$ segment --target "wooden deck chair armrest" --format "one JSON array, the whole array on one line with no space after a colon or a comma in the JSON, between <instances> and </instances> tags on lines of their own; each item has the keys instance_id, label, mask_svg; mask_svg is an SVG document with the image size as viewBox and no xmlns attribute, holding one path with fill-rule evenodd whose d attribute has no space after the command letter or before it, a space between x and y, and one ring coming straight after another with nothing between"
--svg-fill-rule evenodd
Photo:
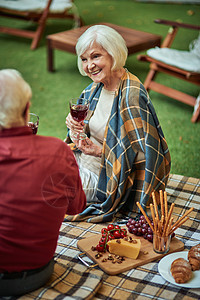
<instances>
[{"instance_id":1,"label":"wooden deck chair armrest","mask_svg":"<svg viewBox=\"0 0 200 300\"><path fill-rule=\"evenodd\" d=\"M154 22L160 24L167 25L170 27L166 36L162 43L161 48L166 47L170 48L174 40L179 29L179 28L183 28L190 29L200 30L200 26L196 25L189 24L172 21L160 19L155 19Z\"/></svg>"},{"instance_id":2,"label":"wooden deck chair armrest","mask_svg":"<svg viewBox=\"0 0 200 300\"><path fill-rule=\"evenodd\" d=\"M189 24L183 23L172 21L160 19L155 19L154 22L160 24L166 25L174 27L179 27L183 28L190 29L200 30L200 26L196 25Z\"/></svg>"}]
</instances>

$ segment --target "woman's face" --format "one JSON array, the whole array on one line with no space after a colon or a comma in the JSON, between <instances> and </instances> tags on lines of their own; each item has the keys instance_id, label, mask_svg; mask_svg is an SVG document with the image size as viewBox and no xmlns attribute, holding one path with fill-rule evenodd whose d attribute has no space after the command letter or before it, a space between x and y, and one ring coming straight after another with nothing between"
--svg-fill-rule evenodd
<instances>
[{"instance_id":1,"label":"woman's face","mask_svg":"<svg viewBox=\"0 0 200 300\"><path fill-rule=\"evenodd\" d=\"M112 72L111 70L113 63L112 57L109 55L107 51L98 44L95 42L79 57L81 57L83 69L87 75L89 77L96 83L102 82L105 86L110 82L112 76Z\"/></svg>"}]
</instances>

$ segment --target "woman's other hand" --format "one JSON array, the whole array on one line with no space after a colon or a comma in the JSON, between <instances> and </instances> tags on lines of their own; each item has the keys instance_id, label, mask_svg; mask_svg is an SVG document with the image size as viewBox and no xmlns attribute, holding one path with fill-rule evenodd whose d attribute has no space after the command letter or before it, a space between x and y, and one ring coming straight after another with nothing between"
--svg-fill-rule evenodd
<instances>
[{"instance_id":1,"label":"woman's other hand","mask_svg":"<svg viewBox=\"0 0 200 300\"><path fill-rule=\"evenodd\" d=\"M79 132L77 133L83 132L83 130L84 122L82 121L83 122L78 122L73 119L70 113L69 113L67 117L66 118L66 122L65 122L68 128L69 129L73 131L74 132Z\"/></svg>"},{"instance_id":2,"label":"woman's other hand","mask_svg":"<svg viewBox=\"0 0 200 300\"><path fill-rule=\"evenodd\" d=\"M102 153L102 149L99 146L95 144L87 137L86 139L82 140L80 140L74 141L78 149L82 151L84 154L93 156L97 157L101 157Z\"/></svg>"}]
</instances>

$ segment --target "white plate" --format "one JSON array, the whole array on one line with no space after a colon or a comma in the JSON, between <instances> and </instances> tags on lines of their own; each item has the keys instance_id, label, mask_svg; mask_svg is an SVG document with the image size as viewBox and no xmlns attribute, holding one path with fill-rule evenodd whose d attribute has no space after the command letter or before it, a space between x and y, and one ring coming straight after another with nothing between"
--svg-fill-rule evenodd
<instances>
[{"instance_id":1,"label":"white plate","mask_svg":"<svg viewBox=\"0 0 200 300\"><path fill-rule=\"evenodd\" d=\"M175 259L179 258L183 258L187 260L188 251L180 251L182 252L178 252L172 253L166 256L161 259L158 265L158 270L161 276L166 280L173 284L181 287L190 288L200 288L200 270L196 271L193 271L193 277L187 283L181 284L176 283L173 277L170 272L171 264Z\"/></svg>"}]
</instances>

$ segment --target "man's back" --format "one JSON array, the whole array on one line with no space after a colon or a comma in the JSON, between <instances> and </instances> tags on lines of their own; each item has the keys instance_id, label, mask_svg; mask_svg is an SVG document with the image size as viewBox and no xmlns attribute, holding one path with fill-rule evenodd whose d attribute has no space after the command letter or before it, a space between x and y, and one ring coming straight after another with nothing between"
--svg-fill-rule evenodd
<instances>
[{"instance_id":1,"label":"man's back","mask_svg":"<svg viewBox=\"0 0 200 300\"><path fill-rule=\"evenodd\" d=\"M58 139L50 137L44 137L37 135L33 135L28 127L17 127L19 128L8 129L0 131L0 240L0 272L12 272L30 269L38 268L48 263L53 256L56 247L58 232L65 213L72 214L80 213L85 208L86 202L79 175L78 168L73 153L65 143Z\"/></svg>"}]
</instances>

